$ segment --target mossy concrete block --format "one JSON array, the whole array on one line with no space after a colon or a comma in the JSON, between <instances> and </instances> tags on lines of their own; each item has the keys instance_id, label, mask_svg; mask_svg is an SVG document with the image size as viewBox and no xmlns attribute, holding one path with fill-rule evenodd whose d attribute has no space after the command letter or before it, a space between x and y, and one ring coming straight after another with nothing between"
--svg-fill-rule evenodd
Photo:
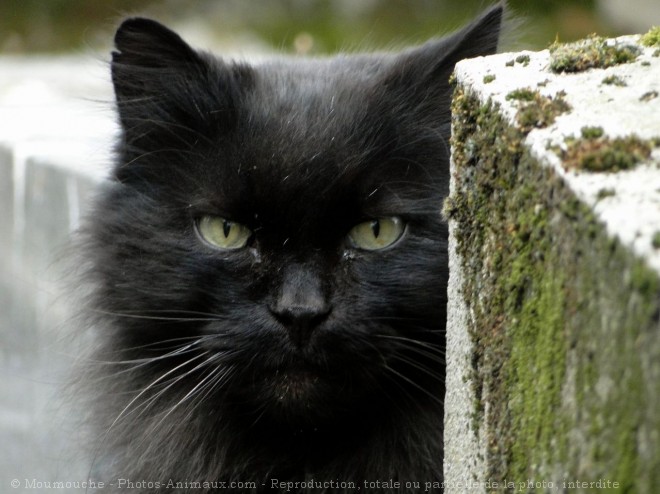
<instances>
[{"instance_id":1,"label":"mossy concrete block","mask_svg":"<svg viewBox=\"0 0 660 494\"><path fill-rule=\"evenodd\" d=\"M456 68L453 107L451 192L444 209L450 224L450 264L447 395L445 401L445 492L591 492L600 488L613 492L654 492L660 484L660 249L657 242L660 216L660 59L635 36L610 40L591 38L575 46L562 47L561 54L594 57L606 52L607 62L590 59L582 71L554 70L550 67L571 67L570 60L553 65L553 52L505 54L460 62ZM626 85L603 83L614 75ZM623 49L626 55L607 51Z\"/></svg>"}]
</instances>

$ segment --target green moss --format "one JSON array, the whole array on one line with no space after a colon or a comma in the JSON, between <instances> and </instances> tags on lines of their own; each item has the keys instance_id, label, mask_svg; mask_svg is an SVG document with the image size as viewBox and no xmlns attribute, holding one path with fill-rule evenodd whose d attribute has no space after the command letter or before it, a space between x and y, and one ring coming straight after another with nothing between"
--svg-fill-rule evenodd
<instances>
[{"instance_id":1,"label":"green moss","mask_svg":"<svg viewBox=\"0 0 660 494\"><path fill-rule=\"evenodd\" d=\"M537 437L548 447L554 442L553 435L562 424L547 413L558 406L565 367L561 363L565 344L560 323L564 300L562 276L555 270L537 270L542 259L537 255L547 246L543 236L549 220L549 211L532 205L519 211L488 211L487 204L498 203L498 199L479 196L475 190L462 197L453 197L452 204L453 213L465 219L465 207L469 206L478 216L472 220L484 229L469 229L477 238L463 239L466 245L475 242L489 247L488 267L497 273L505 273L497 280L501 290L494 297L493 304L522 315L513 322L505 316L498 316L486 309L477 311L483 319L483 331L476 330L472 333L481 351L475 352L473 366L478 377L475 381L475 397L491 396L497 391L507 391L501 405L490 410L491 426L499 429L514 416L515 425L510 424L512 429L519 432L518 438L494 442L489 454L492 472L523 478L523 473L505 467L512 461L517 465L528 465L530 448L538 447ZM480 164L494 166L500 152L520 154L519 132L508 128L493 128L492 132L483 133L475 144L481 149L488 148L493 152L482 162L484 156L479 157ZM536 192L531 186L514 187L516 176L515 167L502 172L484 173L485 182L480 184L492 193L496 190L507 190L513 195L507 203L533 203ZM478 107L475 128L491 128L489 120L495 112L491 104ZM472 154L466 146L454 146L459 158L471 163ZM493 245L492 226L502 220L497 242ZM482 404L474 408L475 420L483 419L483 400L479 400ZM519 91L512 99L525 99L529 94ZM559 350L540 355L541 348L547 350L555 346ZM456 97L455 106L461 106L461 97ZM460 134L455 134L454 139L461 139ZM490 184L495 174L500 176ZM470 286L470 290L478 290L477 286ZM491 212L495 213L495 218L489 218ZM484 116L484 106L489 112Z\"/></svg>"},{"instance_id":2,"label":"green moss","mask_svg":"<svg viewBox=\"0 0 660 494\"><path fill-rule=\"evenodd\" d=\"M527 88L515 89L517 90L512 91L506 95L506 100L526 101L530 102L535 100L540 97L540 92Z\"/></svg>"},{"instance_id":3,"label":"green moss","mask_svg":"<svg viewBox=\"0 0 660 494\"><path fill-rule=\"evenodd\" d=\"M596 139L601 137L604 135L604 131L602 127L592 127L586 126L581 128L581 134L583 138L588 139Z\"/></svg>"},{"instance_id":4,"label":"green moss","mask_svg":"<svg viewBox=\"0 0 660 494\"><path fill-rule=\"evenodd\" d=\"M455 88L457 83L456 74L457 73L453 72L452 73L449 78L448 82L451 87L454 88Z\"/></svg>"},{"instance_id":5,"label":"green moss","mask_svg":"<svg viewBox=\"0 0 660 494\"><path fill-rule=\"evenodd\" d=\"M522 144L526 133L510 126L491 101L483 103L458 87L454 96L452 145L456 186L449 201L465 281L461 289L470 312L469 331L475 348L471 358L475 405L472 415L486 437L486 477L494 481L524 482L530 479L552 481L602 478L620 483L619 492L653 492L660 479L660 412L660 335L656 329L660 306L660 283L658 276L607 235L589 208L583 205L551 170L538 164Z\"/></svg>"},{"instance_id":6,"label":"green moss","mask_svg":"<svg viewBox=\"0 0 660 494\"><path fill-rule=\"evenodd\" d=\"M528 55L521 55L515 58L515 62L523 64L525 67L529 65L530 60L530 56Z\"/></svg>"},{"instance_id":7,"label":"green moss","mask_svg":"<svg viewBox=\"0 0 660 494\"><path fill-rule=\"evenodd\" d=\"M608 85L613 85L621 87L623 87L627 86L627 83L621 78L620 77L615 75L613 75L603 78L602 83Z\"/></svg>"},{"instance_id":8,"label":"green moss","mask_svg":"<svg viewBox=\"0 0 660 494\"><path fill-rule=\"evenodd\" d=\"M652 246L657 249L660 249L660 230L654 233L652 237Z\"/></svg>"},{"instance_id":9,"label":"green moss","mask_svg":"<svg viewBox=\"0 0 660 494\"><path fill-rule=\"evenodd\" d=\"M660 46L660 26L654 26L646 33L641 37L641 44L648 47L656 46Z\"/></svg>"},{"instance_id":10,"label":"green moss","mask_svg":"<svg viewBox=\"0 0 660 494\"><path fill-rule=\"evenodd\" d=\"M496 76L491 74L490 74L483 76L483 82L487 84L493 82L496 78Z\"/></svg>"},{"instance_id":11,"label":"green moss","mask_svg":"<svg viewBox=\"0 0 660 494\"><path fill-rule=\"evenodd\" d=\"M605 68L624 63L635 61L640 53L640 49L633 45L621 44L593 35L587 39L574 43L564 44L556 42L550 46L550 68L554 73L571 72L580 72L592 68Z\"/></svg>"},{"instance_id":12,"label":"green moss","mask_svg":"<svg viewBox=\"0 0 660 494\"><path fill-rule=\"evenodd\" d=\"M521 64L525 67L529 65L530 61L530 56L528 55L520 55L513 59L510 60L505 63L505 66L510 67L514 66L516 62Z\"/></svg>"},{"instance_id":13,"label":"green moss","mask_svg":"<svg viewBox=\"0 0 660 494\"><path fill-rule=\"evenodd\" d=\"M509 327L511 351L509 360L508 387L512 398L509 403L513 426L516 430L515 438L512 442L509 475L519 478L526 478L529 466L528 461L531 449L539 448L547 451L553 448L556 440L565 441L560 435L567 433L564 418L548 416L549 411L558 410L561 404L561 387L564 381L566 366L566 340L563 334L563 318L565 303L564 278L558 269L537 272L537 262L524 255L516 259L518 280L532 293L525 293L518 309L511 307L511 311L518 314ZM566 451L560 451L558 456L564 456ZM534 245L529 249L534 252Z\"/></svg>"},{"instance_id":14,"label":"green moss","mask_svg":"<svg viewBox=\"0 0 660 494\"><path fill-rule=\"evenodd\" d=\"M507 100L514 100L520 102L520 104L517 116L517 120L523 131L528 132L534 128L543 128L552 124L558 115L570 111L571 107L564 99L564 93L558 93L554 98L541 95L539 91L528 88L519 88L505 95Z\"/></svg>"},{"instance_id":15,"label":"green moss","mask_svg":"<svg viewBox=\"0 0 660 494\"><path fill-rule=\"evenodd\" d=\"M645 295L653 295L660 290L660 279L657 274L647 269L640 263L635 263L631 271L630 280L631 286L637 291Z\"/></svg>"},{"instance_id":16,"label":"green moss","mask_svg":"<svg viewBox=\"0 0 660 494\"><path fill-rule=\"evenodd\" d=\"M648 159L651 153L651 143L643 140L634 135L628 137L611 139L603 137L597 137L592 134L588 139L570 142L566 150L560 152L564 168L571 170L584 170L594 172L614 172L629 169Z\"/></svg>"},{"instance_id":17,"label":"green moss","mask_svg":"<svg viewBox=\"0 0 660 494\"><path fill-rule=\"evenodd\" d=\"M660 57L660 48L659 48L655 50L652 55L654 57Z\"/></svg>"},{"instance_id":18,"label":"green moss","mask_svg":"<svg viewBox=\"0 0 660 494\"><path fill-rule=\"evenodd\" d=\"M606 198L611 197L616 195L616 191L614 189L610 188L603 188L598 191L597 196L597 200L601 200Z\"/></svg>"}]
</instances>

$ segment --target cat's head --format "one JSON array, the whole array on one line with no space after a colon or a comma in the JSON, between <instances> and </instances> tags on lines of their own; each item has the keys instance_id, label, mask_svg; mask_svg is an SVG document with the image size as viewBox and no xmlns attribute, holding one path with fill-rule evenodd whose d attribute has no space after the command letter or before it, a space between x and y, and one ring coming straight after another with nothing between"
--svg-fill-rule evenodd
<instances>
[{"instance_id":1,"label":"cat's head","mask_svg":"<svg viewBox=\"0 0 660 494\"><path fill-rule=\"evenodd\" d=\"M96 208L91 228L95 306L102 318L106 358L127 362L135 403L160 412L177 406L185 412L225 408L292 421L331 419L393 404L405 410L442 400L444 385L444 340L447 275L447 228L439 213L449 182L450 76L457 60L496 51L502 8L494 7L460 32L397 54L342 55L325 59L283 58L255 65L226 61L192 49L176 34L154 21L138 18L126 20L116 33L112 73L122 131L112 180Z\"/></svg>"}]
</instances>

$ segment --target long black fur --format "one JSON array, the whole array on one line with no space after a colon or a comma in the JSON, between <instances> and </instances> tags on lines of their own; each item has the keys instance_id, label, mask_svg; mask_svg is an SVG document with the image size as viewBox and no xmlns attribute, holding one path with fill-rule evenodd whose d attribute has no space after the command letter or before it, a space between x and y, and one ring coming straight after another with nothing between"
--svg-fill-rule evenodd
<instances>
[{"instance_id":1,"label":"long black fur","mask_svg":"<svg viewBox=\"0 0 660 494\"><path fill-rule=\"evenodd\" d=\"M169 492L212 492L184 482L256 482L256 491L267 490L277 481L353 482L364 491L387 491L363 483L394 479L405 493L407 482L442 482L444 367L447 267L447 229L439 210L448 190L450 73L459 59L493 53L497 46L503 7L495 6L457 33L396 54L341 55L325 59L284 58L257 65L225 61L190 48L180 37L155 21L139 18L127 19L117 31L111 71L122 130L115 169L86 226L88 271L98 345L88 374L95 392L94 478L125 488L117 479L129 479L138 492L165 492L164 481L182 482ZM248 226L255 233L247 247L232 251L214 249L199 239L194 222L203 214L219 215ZM351 228L362 221L397 215L407 223L404 235L395 245L380 251L357 250L345 239ZM299 492L344 492L329 483ZM302 308L313 314L307 320L283 317Z\"/></svg>"}]
</instances>

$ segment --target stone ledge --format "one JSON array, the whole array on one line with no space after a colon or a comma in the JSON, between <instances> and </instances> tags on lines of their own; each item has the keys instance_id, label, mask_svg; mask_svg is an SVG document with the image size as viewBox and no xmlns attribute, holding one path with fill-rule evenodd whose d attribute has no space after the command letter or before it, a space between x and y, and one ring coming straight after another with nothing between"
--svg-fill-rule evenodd
<instances>
[{"instance_id":1,"label":"stone ledge","mask_svg":"<svg viewBox=\"0 0 660 494\"><path fill-rule=\"evenodd\" d=\"M660 481L660 254L657 238L660 227L660 140L660 61L656 49L638 46L639 36L608 41L604 46L636 46L639 53L635 61L602 69L555 75L550 69L550 52L506 54L461 62L457 65L453 123L451 196L444 209L450 218L450 271L445 432L445 479L448 492L485 492L518 489L554 493L559 488L589 491L589 486L569 482L596 482L630 492L651 492ZM631 167L623 171L588 172L579 166L592 166L595 158L599 167ZM613 144L634 134L638 139L624 141L632 147L614 153ZM603 81L624 81L625 87Z\"/></svg>"}]
</instances>

